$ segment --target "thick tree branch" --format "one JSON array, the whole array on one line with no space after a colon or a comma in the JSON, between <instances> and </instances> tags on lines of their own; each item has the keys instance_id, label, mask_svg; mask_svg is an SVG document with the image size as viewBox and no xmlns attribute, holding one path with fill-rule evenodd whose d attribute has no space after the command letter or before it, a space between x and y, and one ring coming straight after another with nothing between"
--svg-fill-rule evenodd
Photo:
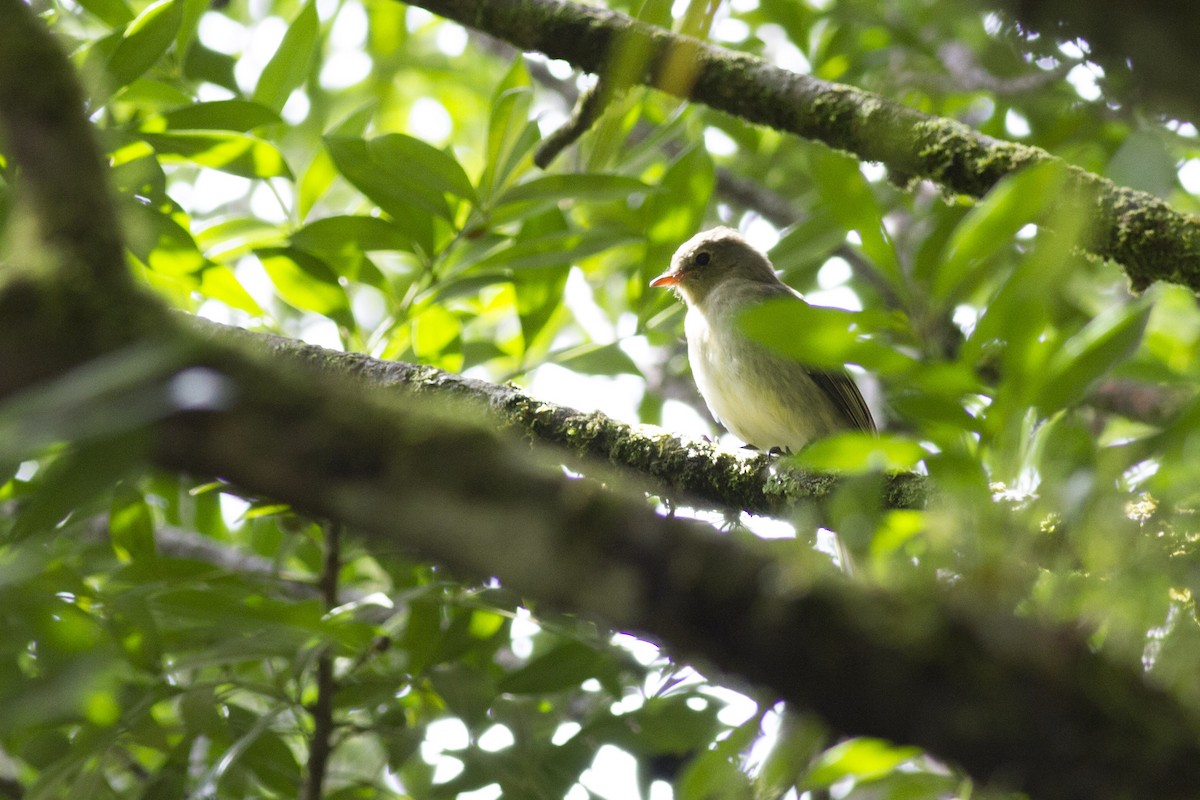
<instances>
[{"instance_id":1,"label":"thick tree branch","mask_svg":"<svg viewBox=\"0 0 1200 800\"><path fill-rule=\"evenodd\" d=\"M53 40L41 34L41 23L28 14L28 7L18 0L0 0L0 103L7 111L0 119L0 137L25 176L22 187L33 210L42 239L72 279L97 292L129 292L133 283L126 267L115 211L107 187L107 175L91 136L91 130L81 113L83 98L73 71ZM30 65L37 65L37 80L30 80Z\"/></svg>"},{"instance_id":2,"label":"thick tree branch","mask_svg":"<svg viewBox=\"0 0 1200 800\"><path fill-rule=\"evenodd\" d=\"M188 318L197 332L214 341L239 340L270 353L273 361L316 370L329 377L354 378L368 387L400 390L438 402L457 401L507 427L514 428L534 443L553 446L556 454L591 460L592 468L600 460L653 480L653 490L689 504L729 511L781 516L800 503L822 502L843 482L836 476L799 469L778 458L754 451L724 448L705 440L679 437L652 425L627 425L598 412L585 412L539 400L510 385L499 385L426 366L376 359L362 354L338 352L275 335L251 332L197 318ZM896 473L885 478L883 508L917 508L925 506L929 492L927 479L914 473Z\"/></svg>"},{"instance_id":3,"label":"thick tree branch","mask_svg":"<svg viewBox=\"0 0 1200 800\"><path fill-rule=\"evenodd\" d=\"M625 77L680 97L852 153L863 160L883 163L899 178L926 178L953 192L979 198L1005 176L1032 164L1060 161L1043 150L990 138L950 119L931 116L859 89L783 70L754 57L667 32L605 8L560 0L414 0L411 4L506 40L521 49L538 51L599 75L623 47L644 55L639 74ZM1076 167L1068 167L1068 190L1078 195L1092 213L1093 226L1085 245L1092 253L1121 262L1136 289L1143 289L1156 280L1174 281L1200 292L1200 219L1176 211L1154 195L1125 188Z\"/></svg>"}]
</instances>

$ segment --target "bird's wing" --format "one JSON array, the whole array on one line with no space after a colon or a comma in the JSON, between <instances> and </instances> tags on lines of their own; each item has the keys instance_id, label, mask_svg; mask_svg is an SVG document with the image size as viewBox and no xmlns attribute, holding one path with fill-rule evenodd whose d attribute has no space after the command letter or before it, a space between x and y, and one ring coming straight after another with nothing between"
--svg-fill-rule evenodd
<instances>
[{"instance_id":1,"label":"bird's wing","mask_svg":"<svg viewBox=\"0 0 1200 800\"><path fill-rule=\"evenodd\" d=\"M852 428L874 433L877 429L869 409L857 385L847 372L826 372L805 367L806 371L817 385L835 404ZM759 286L758 293L760 300L788 297L807 306L807 301L795 290L780 281L774 285Z\"/></svg>"},{"instance_id":2,"label":"bird's wing","mask_svg":"<svg viewBox=\"0 0 1200 800\"><path fill-rule=\"evenodd\" d=\"M869 432L876 432L876 427L869 409L857 385L847 373L830 373L813 370L806 370L812 379L833 402L853 428Z\"/></svg>"}]
</instances>

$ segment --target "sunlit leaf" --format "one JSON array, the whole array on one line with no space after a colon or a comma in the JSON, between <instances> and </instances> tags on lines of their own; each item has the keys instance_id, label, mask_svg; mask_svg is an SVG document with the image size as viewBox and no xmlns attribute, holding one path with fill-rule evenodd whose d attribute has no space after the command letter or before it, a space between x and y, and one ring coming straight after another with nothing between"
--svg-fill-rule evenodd
<instances>
[{"instance_id":1,"label":"sunlit leaf","mask_svg":"<svg viewBox=\"0 0 1200 800\"><path fill-rule=\"evenodd\" d=\"M1042 218L1045 210L1055 202L1065 176L1062 169L1051 163L1032 167L1005 178L971 209L959 223L947 243L933 279L933 293L948 304L968 294L987 273L990 258L996 253L1012 246L1016 233L1025 226Z\"/></svg>"},{"instance_id":2,"label":"sunlit leaf","mask_svg":"<svg viewBox=\"0 0 1200 800\"><path fill-rule=\"evenodd\" d=\"M361 252L381 250L409 250L413 244L406 232L392 222L376 217L347 215L323 218L309 223L292 233L290 240L296 246L315 253L336 253L354 249Z\"/></svg>"},{"instance_id":3,"label":"sunlit leaf","mask_svg":"<svg viewBox=\"0 0 1200 800\"><path fill-rule=\"evenodd\" d=\"M159 0L147 7L127 27L120 43L108 61L108 70L115 84L114 89L126 85L144 73L163 55L173 42L182 18L182 10L179 0Z\"/></svg>"},{"instance_id":4,"label":"sunlit leaf","mask_svg":"<svg viewBox=\"0 0 1200 800\"><path fill-rule=\"evenodd\" d=\"M404 172L404 165L385 165L377 161L365 140L349 138L326 138L326 144L330 155L339 173L390 216L394 222L409 232L415 242L430 251L434 245L431 213L448 218L450 212L444 196L426 186L414 191L410 180L394 173L394 168Z\"/></svg>"},{"instance_id":5,"label":"sunlit leaf","mask_svg":"<svg viewBox=\"0 0 1200 800\"><path fill-rule=\"evenodd\" d=\"M124 0L81 0L80 5L112 28L123 27L135 19L135 14Z\"/></svg>"},{"instance_id":6,"label":"sunlit leaf","mask_svg":"<svg viewBox=\"0 0 1200 800\"><path fill-rule=\"evenodd\" d=\"M821 439L809 445L797 456L801 463L812 469L849 473L911 470L925 457L925 451L916 441L888 435L873 436L862 434L843 434Z\"/></svg>"},{"instance_id":7,"label":"sunlit leaf","mask_svg":"<svg viewBox=\"0 0 1200 800\"><path fill-rule=\"evenodd\" d=\"M592 343L585 343L551 354L546 360L580 373L599 375L608 375L627 374L640 375L641 371L633 360L617 343L604 344Z\"/></svg>"},{"instance_id":8,"label":"sunlit leaf","mask_svg":"<svg viewBox=\"0 0 1200 800\"><path fill-rule=\"evenodd\" d=\"M263 70L255 87L253 100L275 112L281 111L292 91L301 85L311 70L311 63L318 41L320 23L315 6L315 0L309 0L303 7L289 26L277 50Z\"/></svg>"},{"instance_id":9,"label":"sunlit leaf","mask_svg":"<svg viewBox=\"0 0 1200 800\"><path fill-rule=\"evenodd\" d=\"M292 177L281 152L272 144L244 133L208 132L166 133L142 133L141 137L151 144L165 161L187 161L242 177L253 178Z\"/></svg>"},{"instance_id":10,"label":"sunlit leaf","mask_svg":"<svg viewBox=\"0 0 1200 800\"><path fill-rule=\"evenodd\" d=\"M224 266L214 265L204 269L201 275L200 293L207 298L221 302L228 306L256 316L265 316L265 311L238 280L232 270Z\"/></svg>"},{"instance_id":11,"label":"sunlit leaf","mask_svg":"<svg viewBox=\"0 0 1200 800\"><path fill-rule=\"evenodd\" d=\"M277 113L259 103L237 99L231 99L190 105L178 108L164 114L166 127L171 130L221 130L243 132L265 125L277 123L281 121Z\"/></svg>"},{"instance_id":12,"label":"sunlit leaf","mask_svg":"<svg viewBox=\"0 0 1200 800\"><path fill-rule=\"evenodd\" d=\"M485 169L480 182L480 190L483 198L491 198L532 166L532 152L540 136L537 126L529 119L533 96L529 76L522 59L517 59L497 88L488 122L487 157Z\"/></svg>"},{"instance_id":13,"label":"sunlit leaf","mask_svg":"<svg viewBox=\"0 0 1200 800\"><path fill-rule=\"evenodd\" d=\"M372 157L379 163L421 186L426 186L436 192L447 193L475 202L476 198L475 189L462 167L453 156L419 139L402 134L394 133L368 140L368 149Z\"/></svg>"},{"instance_id":14,"label":"sunlit leaf","mask_svg":"<svg viewBox=\"0 0 1200 800\"><path fill-rule=\"evenodd\" d=\"M883 224L883 214L870 184L863 175L856 160L844 155L822 149L814 149L811 153L811 163L816 186L826 207L843 228L858 231L863 251L888 279L897 284L901 281L899 265L892 242Z\"/></svg>"},{"instance_id":15,"label":"sunlit leaf","mask_svg":"<svg viewBox=\"0 0 1200 800\"><path fill-rule=\"evenodd\" d=\"M637 179L619 175L595 174L553 174L538 177L505 190L494 202L497 206L511 203L575 201L584 200L598 201L624 199L635 193L656 191L656 187L651 187Z\"/></svg>"},{"instance_id":16,"label":"sunlit leaf","mask_svg":"<svg viewBox=\"0 0 1200 800\"><path fill-rule=\"evenodd\" d=\"M1077 401L1093 383L1131 353L1139 343L1150 312L1150 305L1144 301L1115 306L1093 319L1081 330L1069 338L1056 349L1049 362L1045 381L1036 403L1045 413L1065 407Z\"/></svg>"},{"instance_id":17,"label":"sunlit leaf","mask_svg":"<svg viewBox=\"0 0 1200 800\"><path fill-rule=\"evenodd\" d=\"M881 777L895 770L901 765L920 755L920 750L910 747L899 747L880 740L865 738L859 738L846 741L827 750L809 774L807 786L813 788L830 785L842 778L849 777L864 780Z\"/></svg>"},{"instance_id":18,"label":"sunlit leaf","mask_svg":"<svg viewBox=\"0 0 1200 800\"><path fill-rule=\"evenodd\" d=\"M596 253L637 239L619 230L601 229L582 232L560 230L542 235L515 239L512 244L499 250L480 261L472 268L477 269L501 267L511 270L533 269L554 266L567 266Z\"/></svg>"},{"instance_id":19,"label":"sunlit leaf","mask_svg":"<svg viewBox=\"0 0 1200 800\"><path fill-rule=\"evenodd\" d=\"M337 274L315 256L290 248L258 250L258 256L281 298L291 305L301 310L312 311L328 316L343 324L348 323L349 303L344 290L338 282Z\"/></svg>"},{"instance_id":20,"label":"sunlit leaf","mask_svg":"<svg viewBox=\"0 0 1200 800\"><path fill-rule=\"evenodd\" d=\"M109 535L114 549L122 560L141 560L152 558L156 555L154 539L154 525L151 512L143 495L126 484L114 491L109 513Z\"/></svg>"}]
</instances>

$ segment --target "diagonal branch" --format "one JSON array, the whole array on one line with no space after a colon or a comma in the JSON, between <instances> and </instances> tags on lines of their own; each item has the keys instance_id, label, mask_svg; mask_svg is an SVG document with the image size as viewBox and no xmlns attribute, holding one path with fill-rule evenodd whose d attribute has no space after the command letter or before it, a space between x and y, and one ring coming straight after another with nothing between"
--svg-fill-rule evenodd
<instances>
[{"instance_id":1,"label":"diagonal branch","mask_svg":"<svg viewBox=\"0 0 1200 800\"><path fill-rule=\"evenodd\" d=\"M639 74L625 77L671 94L854 154L862 160L884 163L898 179L930 179L951 192L979 198L1005 176L1032 164L1061 161L1042 149L994 139L953 120L928 115L866 91L777 68L760 59L669 32L604 8L565 0L414 0L412 4L502 39L522 49L537 51L599 75L618 52L638 52ZM1125 188L1076 167L1069 167L1069 187L1090 206L1094 223L1087 246L1095 254L1121 262L1136 289L1143 289L1157 280L1176 282L1200 292L1200 219L1177 211L1154 195Z\"/></svg>"},{"instance_id":2,"label":"diagonal branch","mask_svg":"<svg viewBox=\"0 0 1200 800\"><path fill-rule=\"evenodd\" d=\"M381 360L360 354L334 351L276 335L252 332L196 318L188 318L195 332L214 341L238 341L268 352L278 363L317 370L327 377L352 378L373 389L395 389L439 403L460 402L475 414L487 414L499 425L513 428L534 443L552 447L555 455L574 455L574 463L585 463L590 471L601 460L652 481L658 492L686 503L733 512L745 511L763 515L784 515L801 503L820 503L832 495L843 481L834 475L803 470L774 457L754 451L724 448L705 440L680 437L654 425L632 425L614 420L599 412L586 412L536 399L509 385L500 385L447 372L431 366ZM930 493L926 477L913 473L896 473L885 477L882 502L884 508L923 508Z\"/></svg>"}]
</instances>

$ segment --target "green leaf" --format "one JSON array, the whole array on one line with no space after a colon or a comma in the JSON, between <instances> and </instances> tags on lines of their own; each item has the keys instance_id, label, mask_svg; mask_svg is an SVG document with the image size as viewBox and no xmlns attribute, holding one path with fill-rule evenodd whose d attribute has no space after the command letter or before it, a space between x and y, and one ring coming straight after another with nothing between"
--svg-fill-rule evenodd
<instances>
[{"instance_id":1,"label":"green leaf","mask_svg":"<svg viewBox=\"0 0 1200 800\"><path fill-rule=\"evenodd\" d=\"M1125 138L1105 169L1106 177L1121 186L1151 193L1167 200L1178 184L1178 171L1175 156L1168 144L1168 138L1151 130L1135 131Z\"/></svg>"},{"instance_id":2,"label":"green leaf","mask_svg":"<svg viewBox=\"0 0 1200 800\"><path fill-rule=\"evenodd\" d=\"M449 210L444 198L440 194L434 195L426 190L422 194L432 208L423 206L404 182L388 172L373 156L365 140L354 138L326 137L326 146L335 166L343 177L375 203L411 236L427 253L433 250L433 224L431 212L448 217Z\"/></svg>"},{"instance_id":3,"label":"green leaf","mask_svg":"<svg viewBox=\"0 0 1200 800\"><path fill-rule=\"evenodd\" d=\"M657 191L657 187L652 187L637 179L619 175L578 173L545 175L507 189L494 201L497 206L513 203L574 201L581 200L603 201L625 199L632 193Z\"/></svg>"},{"instance_id":4,"label":"green leaf","mask_svg":"<svg viewBox=\"0 0 1200 800\"><path fill-rule=\"evenodd\" d=\"M473 270L500 267L516 271L574 264L587 257L616 246L639 240L620 229L596 229L584 232L561 230L527 238L519 237L509 245L491 253L473 266Z\"/></svg>"},{"instance_id":5,"label":"green leaf","mask_svg":"<svg viewBox=\"0 0 1200 800\"><path fill-rule=\"evenodd\" d=\"M586 343L565 349L550 355L546 360L579 373L598 375L610 375L626 374L641 375L641 371L633 360L621 348L617 342L606 344Z\"/></svg>"},{"instance_id":6,"label":"green leaf","mask_svg":"<svg viewBox=\"0 0 1200 800\"><path fill-rule=\"evenodd\" d=\"M452 155L421 140L404 134L392 133L368 141L369 152L379 162L390 167L421 185L426 186L438 193L449 193L475 203L477 199L475 189L461 165Z\"/></svg>"},{"instance_id":7,"label":"green leaf","mask_svg":"<svg viewBox=\"0 0 1200 800\"><path fill-rule=\"evenodd\" d=\"M270 277L280 297L295 308L325 315L352 328L353 322L349 315L349 302L344 290L339 283L337 274L318 258L293 248L276 248L256 251L263 266Z\"/></svg>"},{"instance_id":8,"label":"green leaf","mask_svg":"<svg viewBox=\"0 0 1200 800\"><path fill-rule=\"evenodd\" d=\"M823 148L811 150L811 163L813 178L824 204L843 228L856 231L859 235L863 252L897 286L903 281L894 248L883 224L883 213L870 184L862 174L857 160Z\"/></svg>"},{"instance_id":9,"label":"green leaf","mask_svg":"<svg viewBox=\"0 0 1200 800\"><path fill-rule=\"evenodd\" d=\"M143 495L128 485L123 484L114 491L109 513L109 534L112 547L123 561L151 559L156 556L153 516Z\"/></svg>"},{"instance_id":10,"label":"green leaf","mask_svg":"<svg viewBox=\"0 0 1200 800\"><path fill-rule=\"evenodd\" d=\"M387 292L388 280L365 254L370 251L414 251L414 244L409 234L394 223L382 218L363 216L335 216L314 221L294 232L289 239L293 246L320 257L341 275L349 280L369 284Z\"/></svg>"},{"instance_id":11,"label":"green leaf","mask_svg":"<svg viewBox=\"0 0 1200 800\"><path fill-rule=\"evenodd\" d=\"M739 319L742 329L749 337L807 366L829 370L840 369L847 363L856 363L880 375L906 374L917 367L919 362L885 342L865 338L864 333L887 330L893 319L884 312L850 312L839 309L814 306L791 296L763 303L744 312Z\"/></svg>"},{"instance_id":12,"label":"green leaf","mask_svg":"<svg viewBox=\"0 0 1200 800\"><path fill-rule=\"evenodd\" d=\"M556 692L575 688L601 671L604 659L595 649L579 641L569 640L536 658L521 668L503 677L498 687L500 691L515 694L536 694Z\"/></svg>"},{"instance_id":13,"label":"green leaf","mask_svg":"<svg viewBox=\"0 0 1200 800\"><path fill-rule=\"evenodd\" d=\"M315 0L310 0L301 10L288 28L277 50L263 70L254 91L253 100L277 113L282 110L291 93L302 84L312 68L311 63L316 52L320 28L320 22L315 6Z\"/></svg>"},{"instance_id":14,"label":"green leaf","mask_svg":"<svg viewBox=\"0 0 1200 800\"><path fill-rule=\"evenodd\" d=\"M195 237L197 243L208 258L218 262L229 263L256 249L285 246L286 242L283 233L277 225L270 224L253 217L232 217L207 227L197 233Z\"/></svg>"},{"instance_id":15,"label":"green leaf","mask_svg":"<svg viewBox=\"0 0 1200 800\"><path fill-rule=\"evenodd\" d=\"M86 10L101 20L112 28L119 28L127 26L136 16L125 0L80 0L80 5Z\"/></svg>"},{"instance_id":16,"label":"green leaf","mask_svg":"<svg viewBox=\"0 0 1200 800\"><path fill-rule=\"evenodd\" d=\"M204 268L208 263L190 233L177 222L174 216L142 204L134 202L127 205L123 217L128 233L127 239L130 250L151 269L164 275L179 276L192 274Z\"/></svg>"},{"instance_id":17,"label":"green leaf","mask_svg":"<svg viewBox=\"0 0 1200 800\"><path fill-rule=\"evenodd\" d=\"M82 444L55 460L38 479L35 493L21 508L9 533L11 540L18 541L28 536L50 531L74 512L87 505L140 464L148 455L146 443L140 435L125 435L117 437L102 438Z\"/></svg>"},{"instance_id":18,"label":"green leaf","mask_svg":"<svg viewBox=\"0 0 1200 800\"><path fill-rule=\"evenodd\" d=\"M540 137L536 124L530 120L533 97L530 78L522 60L518 58L499 85L492 102L489 120L485 169L480 181L480 190L486 206L491 204L485 200L492 198L532 166L532 152Z\"/></svg>"},{"instance_id":19,"label":"green leaf","mask_svg":"<svg viewBox=\"0 0 1200 800\"><path fill-rule=\"evenodd\" d=\"M482 670L463 663L447 663L439 665L430 671L429 677L430 683L453 713L469 725L474 726L482 723L486 720L488 711L498 692L495 684L489 675Z\"/></svg>"},{"instance_id":20,"label":"green leaf","mask_svg":"<svg viewBox=\"0 0 1200 800\"><path fill-rule=\"evenodd\" d=\"M1066 407L1078 401L1096 380L1111 370L1134 351L1140 341L1152 308L1148 302L1139 301L1111 307L1093 319L1056 349L1049 362L1045 381L1036 400L1037 407L1047 413Z\"/></svg>"},{"instance_id":21,"label":"green leaf","mask_svg":"<svg viewBox=\"0 0 1200 800\"><path fill-rule=\"evenodd\" d=\"M866 738L857 738L838 744L826 751L809 774L806 786L812 788L828 786L845 777L852 777L858 780L867 780L884 776L894 771L901 765L919 756L921 752L918 748L896 746L881 740Z\"/></svg>"},{"instance_id":22,"label":"green leaf","mask_svg":"<svg viewBox=\"0 0 1200 800\"><path fill-rule=\"evenodd\" d=\"M409 251L412 247L412 240L399 226L387 220L375 217L346 215L323 218L309 223L293 233L290 238L293 245L315 253L338 253L354 250L361 252L374 251Z\"/></svg>"},{"instance_id":23,"label":"green leaf","mask_svg":"<svg viewBox=\"0 0 1200 800\"><path fill-rule=\"evenodd\" d=\"M645 213L647 237L653 248L655 264L647 269L646 280L664 270L671 255L681 242L693 234L701 224L715 185L715 168L706 150L701 147L692 147L685 151L671 163L658 185L659 191L645 203Z\"/></svg>"},{"instance_id":24,"label":"green leaf","mask_svg":"<svg viewBox=\"0 0 1200 800\"><path fill-rule=\"evenodd\" d=\"M232 270L222 265L213 265L204 269L201 275L201 283L198 291L204 297L221 302L228 306L258 317L267 315L265 311L241 284Z\"/></svg>"},{"instance_id":25,"label":"green leaf","mask_svg":"<svg viewBox=\"0 0 1200 800\"><path fill-rule=\"evenodd\" d=\"M1044 164L1025 169L1000 181L960 222L949 239L933 279L933 294L948 308L975 289L982 278L987 275L991 258L997 253L1013 246L1015 234L1026 225L1042 217L1046 209L1056 201L1065 175L1057 164Z\"/></svg>"},{"instance_id":26,"label":"green leaf","mask_svg":"<svg viewBox=\"0 0 1200 800\"><path fill-rule=\"evenodd\" d=\"M273 144L245 134L220 132L190 132L186 133L141 133L141 137L154 147L160 158L169 163L175 161L187 161L242 177L253 178L291 177L291 172L279 150Z\"/></svg>"},{"instance_id":27,"label":"green leaf","mask_svg":"<svg viewBox=\"0 0 1200 800\"><path fill-rule=\"evenodd\" d=\"M183 64L183 72L188 79L196 81L205 81L224 88L234 93L241 93L234 74L235 59L231 56L209 49L197 41L193 41L186 54Z\"/></svg>"},{"instance_id":28,"label":"green leaf","mask_svg":"<svg viewBox=\"0 0 1200 800\"><path fill-rule=\"evenodd\" d=\"M925 451L918 443L909 439L884 434L879 436L851 433L823 438L806 447L797 457L804 466L813 469L853 474L871 472L911 470L925 457Z\"/></svg>"},{"instance_id":29,"label":"green leaf","mask_svg":"<svg viewBox=\"0 0 1200 800\"><path fill-rule=\"evenodd\" d=\"M239 99L232 99L197 104L181 107L168 112L163 115L167 128L171 130L220 130L245 132L257 127L281 122L279 115L270 109L258 103Z\"/></svg>"},{"instance_id":30,"label":"green leaf","mask_svg":"<svg viewBox=\"0 0 1200 800\"><path fill-rule=\"evenodd\" d=\"M373 179L375 186L382 180L389 185L391 194L410 204L449 221L454 217L443 190L419 172L419 165L410 159L404 140L409 138L399 134L389 134L383 137L364 141L366 156L371 169L375 171ZM333 155L337 163L337 153Z\"/></svg>"},{"instance_id":31,"label":"green leaf","mask_svg":"<svg viewBox=\"0 0 1200 800\"><path fill-rule=\"evenodd\" d=\"M144 73L157 62L173 42L182 19L182 8L177 0L159 0L149 6L127 27L121 40L108 61L107 67L114 84L111 89L116 89L126 85Z\"/></svg>"}]
</instances>

